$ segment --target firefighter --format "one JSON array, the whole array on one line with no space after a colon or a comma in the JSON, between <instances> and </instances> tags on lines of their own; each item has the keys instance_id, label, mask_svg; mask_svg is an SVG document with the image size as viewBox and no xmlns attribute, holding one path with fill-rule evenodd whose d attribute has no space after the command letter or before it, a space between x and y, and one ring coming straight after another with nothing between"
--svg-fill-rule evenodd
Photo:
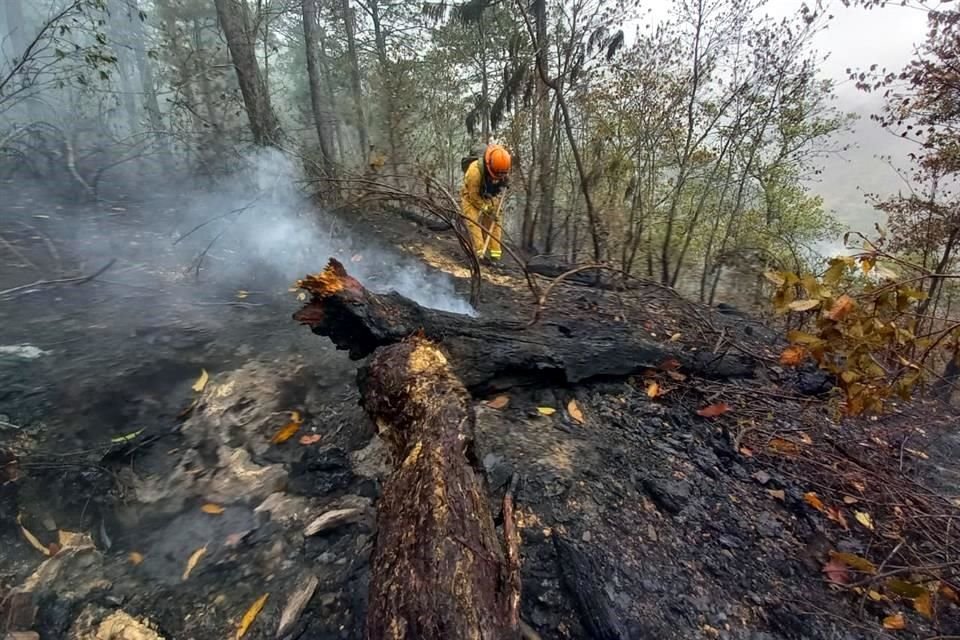
<instances>
[{"instance_id":1,"label":"firefighter","mask_svg":"<svg viewBox=\"0 0 960 640\"><path fill-rule=\"evenodd\" d=\"M461 205L463 215L467 218L473 246L478 258L482 260L488 256L493 261L499 261L502 256L501 238L502 234L501 220L501 207L512 162L511 156L505 148L498 144L491 144L486 147L481 157L472 160L466 168L461 191Z\"/></svg>"}]
</instances>

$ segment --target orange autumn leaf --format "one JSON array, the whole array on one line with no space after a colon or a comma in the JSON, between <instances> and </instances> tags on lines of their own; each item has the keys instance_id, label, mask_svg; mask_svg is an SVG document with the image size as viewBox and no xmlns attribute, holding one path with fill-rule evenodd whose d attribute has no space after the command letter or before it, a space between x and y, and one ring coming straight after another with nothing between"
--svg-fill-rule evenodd
<instances>
[{"instance_id":1,"label":"orange autumn leaf","mask_svg":"<svg viewBox=\"0 0 960 640\"><path fill-rule=\"evenodd\" d=\"M834 321L841 321L852 311L855 306L854 300L849 296L844 294L837 299L827 314L827 318Z\"/></svg>"},{"instance_id":2,"label":"orange autumn leaf","mask_svg":"<svg viewBox=\"0 0 960 640\"><path fill-rule=\"evenodd\" d=\"M826 508L815 492L808 492L804 494L804 499L806 503L815 509L822 512L826 512Z\"/></svg>"},{"instance_id":3,"label":"orange autumn leaf","mask_svg":"<svg viewBox=\"0 0 960 640\"><path fill-rule=\"evenodd\" d=\"M700 409L696 413L702 417L716 417L724 414L728 412L731 408L725 403L722 402L709 405Z\"/></svg>"},{"instance_id":4,"label":"orange autumn leaf","mask_svg":"<svg viewBox=\"0 0 960 640\"><path fill-rule=\"evenodd\" d=\"M485 404L489 407L493 409L500 410L505 408L509 405L510 401L510 397L504 394L487 401Z\"/></svg>"},{"instance_id":5,"label":"orange autumn leaf","mask_svg":"<svg viewBox=\"0 0 960 640\"><path fill-rule=\"evenodd\" d=\"M142 563L145 557L140 553L135 551L131 551L128 555L128 559L130 563L136 566Z\"/></svg>"},{"instance_id":6,"label":"orange autumn leaf","mask_svg":"<svg viewBox=\"0 0 960 640\"><path fill-rule=\"evenodd\" d=\"M939 594L943 597L956 605L960 606L960 594L946 583L941 582L939 586Z\"/></svg>"},{"instance_id":7,"label":"orange autumn leaf","mask_svg":"<svg viewBox=\"0 0 960 640\"><path fill-rule=\"evenodd\" d=\"M276 444L282 444L291 438L299 429L303 421L299 411L292 411L290 414L290 421L271 438L271 443Z\"/></svg>"},{"instance_id":8,"label":"orange autumn leaf","mask_svg":"<svg viewBox=\"0 0 960 640\"><path fill-rule=\"evenodd\" d=\"M924 617L929 620L933 618L933 599L929 591L925 591L924 593L913 600L914 609Z\"/></svg>"},{"instance_id":9,"label":"orange autumn leaf","mask_svg":"<svg viewBox=\"0 0 960 640\"><path fill-rule=\"evenodd\" d=\"M657 382L653 381L648 381L646 384L646 393L648 397L652 399L658 397L663 394L660 386Z\"/></svg>"},{"instance_id":10,"label":"orange autumn leaf","mask_svg":"<svg viewBox=\"0 0 960 640\"><path fill-rule=\"evenodd\" d=\"M782 438L772 438L767 445L775 452L785 456L791 457L799 455L801 450L798 444Z\"/></svg>"},{"instance_id":11,"label":"orange autumn leaf","mask_svg":"<svg viewBox=\"0 0 960 640\"><path fill-rule=\"evenodd\" d=\"M567 411L571 418L576 422L581 425L585 423L585 419L583 413L574 399L571 399L567 406Z\"/></svg>"},{"instance_id":12,"label":"orange autumn leaf","mask_svg":"<svg viewBox=\"0 0 960 640\"><path fill-rule=\"evenodd\" d=\"M902 613L898 613L893 615L888 616L883 619L883 628L890 630L902 630L906 628L906 624L905 619Z\"/></svg>"},{"instance_id":13,"label":"orange autumn leaf","mask_svg":"<svg viewBox=\"0 0 960 640\"><path fill-rule=\"evenodd\" d=\"M780 360L779 359L781 365L793 367L799 365L804 359L806 352L804 348L800 346L789 346L781 353Z\"/></svg>"},{"instance_id":14,"label":"orange autumn leaf","mask_svg":"<svg viewBox=\"0 0 960 640\"><path fill-rule=\"evenodd\" d=\"M201 511L211 515L219 515L225 512L222 506L212 503L207 503L201 506Z\"/></svg>"}]
</instances>

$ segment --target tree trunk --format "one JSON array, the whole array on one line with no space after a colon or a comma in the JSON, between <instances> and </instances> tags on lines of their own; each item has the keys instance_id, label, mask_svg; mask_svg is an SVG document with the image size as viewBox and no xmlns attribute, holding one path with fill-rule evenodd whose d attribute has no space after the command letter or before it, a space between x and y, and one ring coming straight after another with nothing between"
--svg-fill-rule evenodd
<instances>
[{"instance_id":1,"label":"tree trunk","mask_svg":"<svg viewBox=\"0 0 960 640\"><path fill-rule=\"evenodd\" d=\"M130 42L132 37L132 31L130 27L131 18L126 7L117 0L111 0L108 4L108 26L112 42L112 49L117 59L115 65L119 78L122 95L122 103L127 114L129 133L137 133L140 129L140 120L134 79L131 75L136 67Z\"/></svg>"},{"instance_id":2,"label":"tree trunk","mask_svg":"<svg viewBox=\"0 0 960 640\"><path fill-rule=\"evenodd\" d=\"M335 165L343 163L345 152L341 119L337 114L333 75L330 68L328 52L326 45L326 38L324 33L322 29L318 32L319 42L319 61L324 80L324 95L328 112L332 121L330 128L336 143L336 156L333 160Z\"/></svg>"},{"instance_id":3,"label":"tree trunk","mask_svg":"<svg viewBox=\"0 0 960 640\"><path fill-rule=\"evenodd\" d=\"M360 70L355 37L355 20L350 4L350 0L341 0L341 5L345 27L351 87L355 109L360 150L359 158L361 163L365 161L369 148L369 139L363 105L363 99Z\"/></svg>"},{"instance_id":4,"label":"tree trunk","mask_svg":"<svg viewBox=\"0 0 960 640\"><path fill-rule=\"evenodd\" d=\"M534 117L539 118L539 179L540 183L539 206L539 221L552 229L554 220L554 193L556 182L553 167L554 152L553 145L555 138L554 129L558 118L552 116L549 85L539 76L536 83L538 112ZM547 53L548 38L546 0L538 0L534 5L534 12L536 36L536 64L549 75L549 61ZM544 243L544 251L548 253L553 250L545 245L553 243ZM545 233L548 238L552 230Z\"/></svg>"},{"instance_id":5,"label":"tree trunk","mask_svg":"<svg viewBox=\"0 0 960 640\"><path fill-rule=\"evenodd\" d=\"M392 451L395 466L378 503L377 534L372 560L366 635L369 640L416 638L420 640L446 640L455 638L514 639L518 637L519 563L516 553L518 542L509 518L507 559L500 546L486 493L483 468L473 448L474 416L470 396L452 371L443 351L424 337L416 337L380 349L359 376L363 405Z\"/></svg>"},{"instance_id":6,"label":"tree trunk","mask_svg":"<svg viewBox=\"0 0 960 640\"><path fill-rule=\"evenodd\" d=\"M398 127L395 90L395 80L391 72L391 67L387 52L386 39L382 29L380 9L378 0L368 0L368 8L373 23L377 58L378 62L382 88L385 94L383 98L385 109L383 125L386 130L390 165L396 175L399 160L396 134Z\"/></svg>"},{"instance_id":7,"label":"tree trunk","mask_svg":"<svg viewBox=\"0 0 960 640\"><path fill-rule=\"evenodd\" d=\"M489 144L491 135L490 116L490 104L488 70L487 51L487 40L482 10L477 23L479 40L481 81L481 103L480 108L482 132L482 140L484 144Z\"/></svg>"},{"instance_id":8,"label":"tree trunk","mask_svg":"<svg viewBox=\"0 0 960 640\"><path fill-rule=\"evenodd\" d=\"M539 162L538 137L538 125L536 118L532 118L529 129L531 157L531 164L526 176L524 209L523 210L520 241L522 250L528 253L535 253L534 237L537 219L534 213L534 206L537 169Z\"/></svg>"},{"instance_id":9,"label":"tree trunk","mask_svg":"<svg viewBox=\"0 0 960 640\"><path fill-rule=\"evenodd\" d=\"M268 90L260 71L255 52L256 39L252 31L246 3L242 0L215 0L218 18L224 33L238 80L255 143L260 146L269 146L279 141L282 135L278 119L272 107Z\"/></svg>"},{"instance_id":10,"label":"tree trunk","mask_svg":"<svg viewBox=\"0 0 960 640\"><path fill-rule=\"evenodd\" d=\"M132 12L130 25L135 58L140 78L143 95L144 107L147 112L151 127L156 133L163 130L162 116L157 97L152 65L146 53L146 37L139 11L138 3L134 2L131 7ZM162 147L169 151L168 143L162 143Z\"/></svg>"},{"instance_id":11,"label":"tree trunk","mask_svg":"<svg viewBox=\"0 0 960 640\"><path fill-rule=\"evenodd\" d=\"M308 77L313 118L318 137L321 154L321 169L325 176L333 176L333 155L324 110L324 99L320 68L319 64L317 12L316 0L302 0L302 16L306 53Z\"/></svg>"},{"instance_id":12,"label":"tree trunk","mask_svg":"<svg viewBox=\"0 0 960 640\"><path fill-rule=\"evenodd\" d=\"M523 384L574 383L613 376L624 377L660 366L666 359L676 359L683 370L707 377L729 378L753 375L753 361L733 354L721 355L705 352L684 351L672 343L655 343L644 330L621 323L601 324L588 319L567 318L537 324L501 319L485 320L457 314L427 309L395 293L381 295L370 292L348 274L340 263L333 259L321 274L305 278L299 285L311 294L311 300L293 316L317 334L329 337L339 348L348 350L354 360L365 357L380 347L399 342L418 330L427 338L440 341L452 358L451 368L468 389L477 393L504 389Z\"/></svg>"}]
</instances>

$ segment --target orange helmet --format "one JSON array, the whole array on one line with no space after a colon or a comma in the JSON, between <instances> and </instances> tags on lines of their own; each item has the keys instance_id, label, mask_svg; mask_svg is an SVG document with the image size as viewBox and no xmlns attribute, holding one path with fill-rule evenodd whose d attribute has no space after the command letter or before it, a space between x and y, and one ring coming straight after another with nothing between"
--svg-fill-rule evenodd
<instances>
[{"instance_id":1,"label":"orange helmet","mask_svg":"<svg viewBox=\"0 0 960 640\"><path fill-rule=\"evenodd\" d=\"M511 154L502 146L498 144L492 144L487 147L484 154L484 165L489 175L496 180L501 180L505 178L511 170L512 162Z\"/></svg>"}]
</instances>

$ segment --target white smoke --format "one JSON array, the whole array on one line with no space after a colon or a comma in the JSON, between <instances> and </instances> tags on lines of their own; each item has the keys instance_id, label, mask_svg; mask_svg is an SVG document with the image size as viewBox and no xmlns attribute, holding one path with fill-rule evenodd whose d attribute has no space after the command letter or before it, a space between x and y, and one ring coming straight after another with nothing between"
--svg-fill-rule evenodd
<instances>
[{"instance_id":1,"label":"white smoke","mask_svg":"<svg viewBox=\"0 0 960 640\"><path fill-rule=\"evenodd\" d=\"M473 308L455 292L452 278L441 273L429 271L424 265L378 244L375 238L354 238L335 217L316 208L299 185L302 176L294 160L277 150L267 149L249 155L245 169L229 179L192 197L190 207L183 213L176 229L183 244L196 254L212 242L202 273L216 282L225 281L245 287L244 280L293 283L297 279L324 267L331 256L344 262L349 272L373 291L395 291L425 307L469 315L475 314Z\"/></svg>"}]
</instances>

